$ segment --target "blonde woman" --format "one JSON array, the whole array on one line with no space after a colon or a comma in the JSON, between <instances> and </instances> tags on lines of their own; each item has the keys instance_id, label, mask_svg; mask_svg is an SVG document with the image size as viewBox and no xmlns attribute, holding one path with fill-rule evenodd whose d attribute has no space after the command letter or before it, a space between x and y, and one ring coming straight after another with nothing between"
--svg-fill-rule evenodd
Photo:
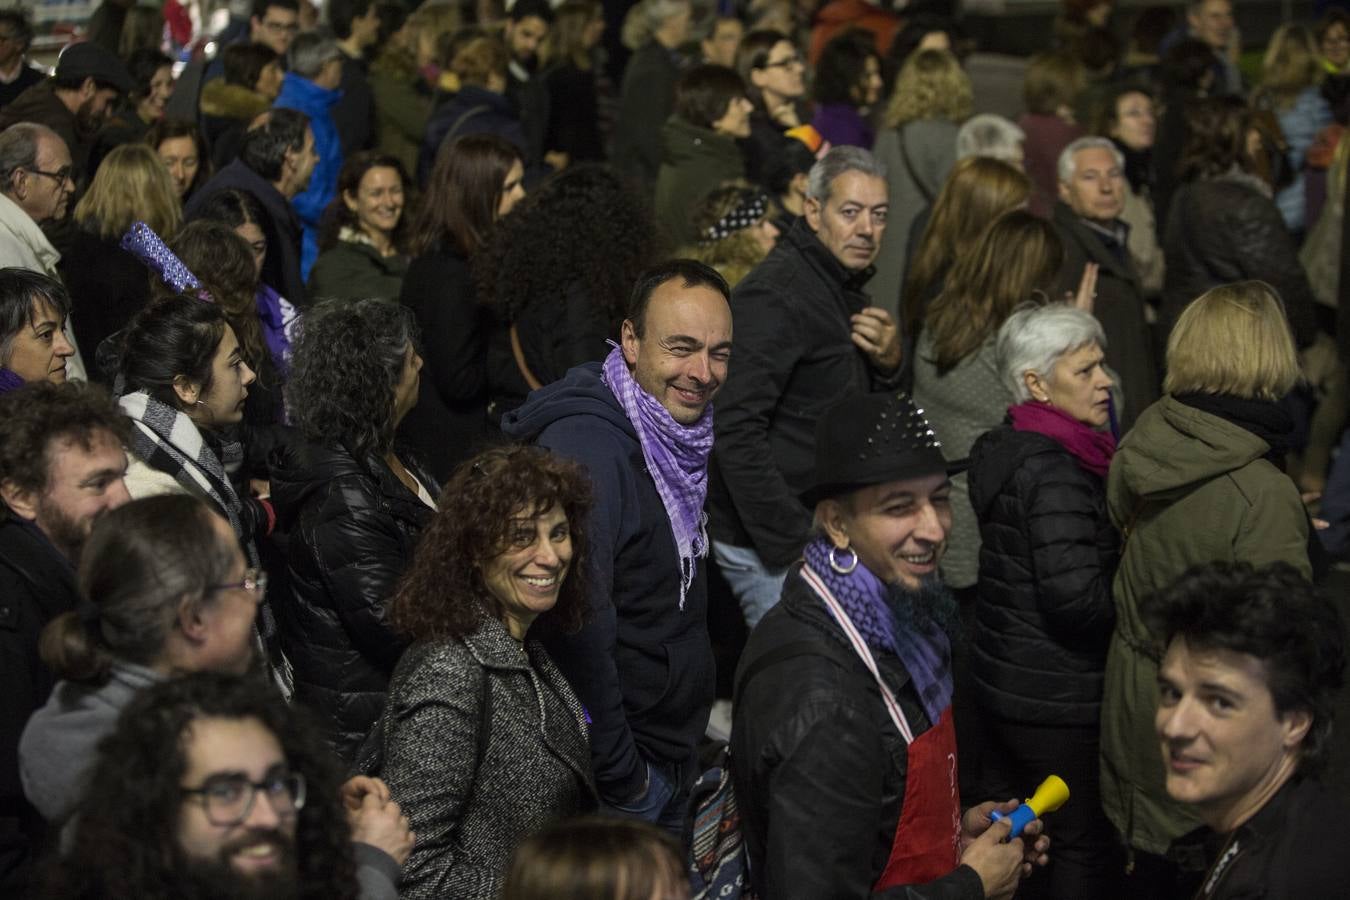
<instances>
[{"instance_id":1,"label":"blonde woman","mask_svg":"<svg viewBox=\"0 0 1350 900\"><path fill-rule=\"evenodd\" d=\"M887 169L889 190L889 215L876 263L877 270L868 287L873 303L897 315L902 287L904 283L911 225L921 210L934 202L955 160L955 142L959 126L971 113L972 89L969 79L955 56L946 50L930 49L912 53L898 76L884 120L885 126L876 139L875 154Z\"/></svg>"},{"instance_id":2,"label":"blonde woman","mask_svg":"<svg viewBox=\"0 0 1350 900\"><path fill-rule=\"evenodd\" d=\"M60 269L71 298L71 323L91 379L111 386L111 374L100 371L95 363L100 342L123 327L150 299L150 276L144 265L118 245L124 233L139 220L167 239L178 230L182 217L178 193L169 171L153 148L137 142L117 146L104 158L87 191L74 210L75 230L70 251L63 256Z\"/></svg>"},{"instance_id":3,"label":"blonde woman","mask_svg":"<svg viewBox=\"0 0 1350 900\"><path fill-rule=\"evenodd\" d=\"M441 40L459 29L462 19L458 4L442 0L433 0L418 7L378 55L372 65L370 81L375 103L378 152L396 157L408 172L416 172L419 150L432 108L432 92L424 88L429 75L433 81L439 74L436 65Z\"/></svg>"},{"instance_id":4,"label":"blonde woman","mask_svg":"<svg viewBox=\"0 0 1350 900\"><path fill-rule=\"evenodd\" d=\"M1144 412L1119 446L1108 475L1107 504L1112 519L1125 541L1113 587L1117 621L1108 654L1102 710L1102 809L1129 846L1140 874L1160 866L1171 841L1201 824L1193 812L1168 797L1154 721L1158 669L1138 604L1199 563L1243 561L1258 566L1284 561L1309 578L1309 521L1296 486L1282 470L1281 459L1293 422L1275 402L1292 388L1299 376L1297 356L1279 295L1265 282L1245 281L1212 288L1186 307L1168 339L1163 397ZM1148 885L1139 884L1128 896L1161 896Z\"/></svg>"},{"instance_id":5,"label":"blonde woman","mask_svg":"<svg viewBox=\"0 0 1350 900\"><path fill-rule=\"evenodd\" d=\"M1297 235L1307 229L1303 165L1308 150L1319 132L1332 122L1332 110L1319 89L1325 76L1313 34L1305 26L1286 24L1277 28L1270 41L1263 59L1261 84L1255 93L1254 104L1274 112L1289 147L1287 158L1293 172L1293 180L1278 191L1275 200L1287 227Z\"/></svg>"},{"instance_id":6,"label":"blonde woman","mask_svg":"<svg viewBox=\"0 0 1350 900\"><path fill-rule=\"evenodd\" d=\"M780 232L772 220L772 204L767 194L743 183L724 186L712 191L694 213L693 219L698 241L678 255L699 260L717 270L733 289L746 274L763 260L777 243Z\"/></svg>"}]
</instances>

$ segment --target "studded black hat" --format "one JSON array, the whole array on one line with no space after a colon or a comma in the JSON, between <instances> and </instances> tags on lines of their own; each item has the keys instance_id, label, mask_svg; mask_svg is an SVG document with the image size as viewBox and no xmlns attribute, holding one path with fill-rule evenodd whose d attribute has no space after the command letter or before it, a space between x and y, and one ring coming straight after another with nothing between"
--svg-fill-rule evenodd
<instances>
[{"instance_id":1,"label":"studded black hat","mask_svg":"<svg viewBox=\"0 0 1350 900\"><path fill-rule=\"evenodd\" d=\"M965 460L950 464L944 459L938 439L922 412L908 395L902 392L890 394L864 394L845 399L826 412L817 424L814 479L801 498L810 507L821 500L848 493L866 486L942 473L953 474L965 468Z\"/></svg>"}]
</instances>

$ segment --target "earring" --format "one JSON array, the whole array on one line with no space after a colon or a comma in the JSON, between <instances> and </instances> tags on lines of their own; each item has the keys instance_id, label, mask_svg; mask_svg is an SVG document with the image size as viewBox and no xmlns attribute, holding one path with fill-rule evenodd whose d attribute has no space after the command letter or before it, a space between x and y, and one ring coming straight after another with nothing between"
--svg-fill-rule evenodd
<instances>
[{"instance_id":1,"label":"earring","mask_svg":"<svg viewBox=\"0 0 1350 900\"><path fill-rule=\"evenodd\" d=\"M850 560L846 565L839 562L836 555L840 548L831 547L828 554L828 561L832 570L839 574L844 575L850 574L856 569L858 562L858 558L856 552L847 547L841 549L850 555Z\"/></svg>"}]
</instances>

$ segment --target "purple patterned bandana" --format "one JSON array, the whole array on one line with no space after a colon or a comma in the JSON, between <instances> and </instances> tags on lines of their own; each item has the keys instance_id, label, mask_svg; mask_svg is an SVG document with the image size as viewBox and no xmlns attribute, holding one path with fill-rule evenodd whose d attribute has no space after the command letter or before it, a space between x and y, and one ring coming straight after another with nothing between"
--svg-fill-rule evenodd
<instances>
[{"instance_id":1,"label":"purple patterned bandana","mask_svg":"<svg viewBox=\"0 0 1350 900\"><path fill-rule=\"evenodd\" d=\"M637 434L647 466L669 518L680 559L680 610L684 608L685 595L693 580L697 559L707 555L706 515L703 510L708 484L708 463L713 441L713 408L709 403L698 421L689 427L679 424L660 403L636 383L619 348L615 346L603 363L604 380L616 397Z\"/></svg>"},{"instance_id":2,"label":"purple patterned bandana","mask_svg":"<svg viewBox=\"0 0 1350 900\"><path fill-rule=\"evenodd\" d=\"M137 221L129 229L123 237L120 244L121 248L129 252L160 277L164 283L178 293L202 292L200 282L164 243L160 237L145 222ZM201 298L209 300L209 295Z\"/></svg>"}]
</instances>

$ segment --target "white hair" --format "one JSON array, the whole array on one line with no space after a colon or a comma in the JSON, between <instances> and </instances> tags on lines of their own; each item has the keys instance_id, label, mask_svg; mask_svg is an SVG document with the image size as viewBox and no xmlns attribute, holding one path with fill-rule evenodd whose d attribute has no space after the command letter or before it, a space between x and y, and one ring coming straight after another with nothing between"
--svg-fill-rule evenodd
<instances>
[{"instance_id":1,"label":"white hair","mask_svg":"<svg viewBox=\"0 0 1350 900\"><path fill-rule=\"evenodd\" d=\"M1001 374L1016 403L1028 402L1031 396L1023 378L1028 371L1047 378L1060 357L1093 343L1105 349L1106 341L1103 329L1094 315L1065 303L1053 302L1043 306L1024 306L1010 315L999 331L996 342L996 353Z\"/></svg>"},{"instance_id":2,"label":"white hair","mask_svg":"<svg viewBox=\"0 0 1350 900\"><path fill-rule=\"evenodd\" d=\"M1076 168L1075 155L1081 151L1091 149L1105 149L1111 152L1117 166L1123 170L1125 163L1123 154L1112 141L1103 137L1090 136L1077 139L1064 148L1058 159L1057 166L1057 172L1059 181L1066 184L1071 182Z\"/></svg>"},{"instance_id":3,"label":"white hair","mask_svg":"<svg viewBox=\"0 0 1350 900\"><path fill-rule=\"evenodd\" d=\"M839 176L850 171L856 171L885 180L887 176L885 165L869 151L860 147L849 145L839 145L831 148L826 155L817 161L809 170L806 196L824 204L828 202L833 182Z\"/></svg>"},{"instance_id":4,"label":"white hair","mask_svg":"<svg viewBox=\"0 0 1350 900\"><path fill-rule=\"evenodd\" d=\"M956 137L956 159L975 157L992 158L1007 162L1021 159L1023 154L1022 147L1026 137L1023 129L1004 117L995 114L983 113L972 117L961 126Z\"/></svg>"}]
</instances>

